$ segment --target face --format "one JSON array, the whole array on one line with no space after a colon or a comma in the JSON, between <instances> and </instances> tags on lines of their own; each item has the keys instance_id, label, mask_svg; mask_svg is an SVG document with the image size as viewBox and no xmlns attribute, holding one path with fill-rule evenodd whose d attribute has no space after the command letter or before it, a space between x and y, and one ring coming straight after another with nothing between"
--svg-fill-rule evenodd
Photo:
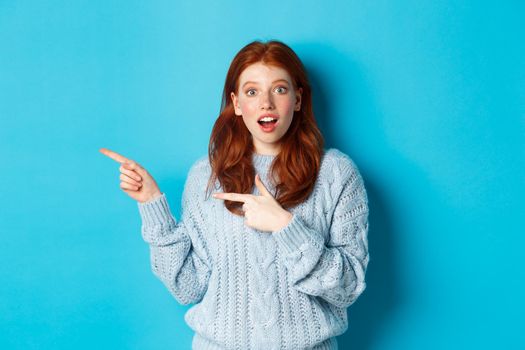
<instances>
[{"instance_id":1,"label":"face","mask_svg":"<svg viewBox=\"0 0 525 350\"><path fill-rule=\"evenodd\" d=\"M292 79L286 70L278 67L266 65L262 63L256 63L247 67L241 74L239 78L239 87L237 93L230 93L235 110L235 114L242 119L252 136L255 150L257 154L277 155L280 150L280 140L287 131L292 122L294 111L300 111L302 89L294 90ZM266 115L278 120L274 123L259 123L259 119Z\"/></svg>"}]
</instances>

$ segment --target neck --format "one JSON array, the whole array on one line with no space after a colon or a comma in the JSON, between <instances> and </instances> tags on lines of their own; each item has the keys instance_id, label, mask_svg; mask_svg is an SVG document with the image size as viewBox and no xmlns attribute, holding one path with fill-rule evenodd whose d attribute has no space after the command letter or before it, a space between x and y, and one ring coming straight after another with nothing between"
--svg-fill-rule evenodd
<instances>
[{"instance_id":1,"label":"neck","mask_svg":"<svg viewBox=\"0 0 525 350\"><path fill-rule=\"evenodd\" d=\"M253 144L254 148L254 153L256 153L260 155L271 155L275 156L279 154L281 148L281 144L280 143L268 144L261 144L255 140Z\"/></svg>"}]
</instances>

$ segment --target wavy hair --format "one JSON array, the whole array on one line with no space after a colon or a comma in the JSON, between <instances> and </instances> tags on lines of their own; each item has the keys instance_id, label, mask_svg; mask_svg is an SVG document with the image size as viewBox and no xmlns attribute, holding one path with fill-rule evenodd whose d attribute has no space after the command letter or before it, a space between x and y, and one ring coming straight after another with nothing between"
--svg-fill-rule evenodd
<instances>
[{"instance_id":1,"label":"wavy hair","mask_svg":"<svg viewBox=\"0 0 525 350\"><path fill-rule=\"evenodd\" d=\"M315 120L312 105L311 89L306 71L300 59L290 47L280 41L274 40L263 42L256 40L246 45L236 54L229 67L224 86L220 113L212 129L208 150L209 163L212 169L207 189L218 180L224 192L251 193L255 184L255 171L252 161L254 150L252 136L241 118L235 115L233 103L230 96L231 92L237 93L239 86L239 77L247 67L255 63L261 63L285 69L291 77L296 90L302 88L301 109L294 112L291 125L281 139L280 151L273 161L269 171L276 191L274 197L284 209L296 206L306 200L313 190L320 168L324 144L324 140ZM224 200L225 207L235 215L243 216L242 202Z\"/></svg>"}]
</instances>

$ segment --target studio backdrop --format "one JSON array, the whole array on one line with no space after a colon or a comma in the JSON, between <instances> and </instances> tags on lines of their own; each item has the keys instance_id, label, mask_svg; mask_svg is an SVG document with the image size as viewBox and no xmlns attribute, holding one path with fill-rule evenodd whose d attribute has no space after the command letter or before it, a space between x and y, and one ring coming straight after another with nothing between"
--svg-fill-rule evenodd
<instances>
[{"instance_id":1,"label":"studio backdrop","mask_svg":"<svg viewBox=\"0 0 525 350\"><path fill-rule=\"evenodd\" d=\"M0 349L190 349L193 332L183 320L188 307L179 304L151 271L148 246L141 238L138 205L120 189L118 164L97 151L104 146L139 162L151 173L166 194L174 216L180 218L182 189L188 170L197 158L206 155L211 128L219 113L223 84L231 59L240 48L254 40L280 39L294 49L304 62L312 84L315 115L328 146L338 148L354 160L362 174L370 201L369 260L366 291L348 310L349 330L338 338L340 349L524 349L525 277L523 266L525 204L525 31L522 24L525 7L521 1L280 1L252 2L216 1L0 1Z\"/></svg>"}]
</instances>

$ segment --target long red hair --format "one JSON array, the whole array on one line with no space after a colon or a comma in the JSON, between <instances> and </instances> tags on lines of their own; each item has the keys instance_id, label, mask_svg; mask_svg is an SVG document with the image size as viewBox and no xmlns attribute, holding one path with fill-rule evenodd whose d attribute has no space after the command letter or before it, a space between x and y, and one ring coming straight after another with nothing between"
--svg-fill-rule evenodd
<instances>
[{"instance_id":1,"label":"long red hair","mask_svg":"<svg viewBox=\"0 0 525 350\"><path fill-rule=\"evenodd\" d=\"M295 90L302 88L301 107L299 111L295 111L291 125L281 140L280 152L275 158L269 170L277 192L273 195L284 209L296 206L306 200L313 190L320 167L324 144L324 140L315 120L312 106L311 89L306 71L300 59L290 47L280 41L272 40L266 42L254 41L243 47L232 60L225 80L220 113L213 127L208 148L208 156L212 170L207 189L218 180L224 192L251 193L255 183L255 170L252 163L254 148L251 134L240 117L236 116L230 95L232 91L237 94L240 74L249 66L259 62L285 69L292 78ZM243 216L242 203L224 200L225 207L234 214Z\"/></svg>"}]
</instances>

